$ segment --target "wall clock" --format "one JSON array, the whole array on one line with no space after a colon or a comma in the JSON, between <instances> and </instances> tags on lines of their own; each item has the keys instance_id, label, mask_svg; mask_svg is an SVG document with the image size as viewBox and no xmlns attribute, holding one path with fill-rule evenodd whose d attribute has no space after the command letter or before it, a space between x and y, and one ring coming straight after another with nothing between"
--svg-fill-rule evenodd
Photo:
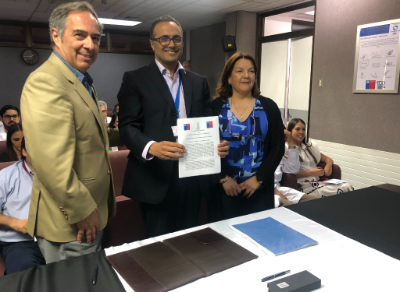
<instances>
[{"instance_id":1,"label":"wall clock","mask_svg":"<svg viewBox=\"0 0 400 292\"><path fill-rule=\"evenodd\" d=\"M21 55L24 62L29 65L36 65L39 60L39 54L33 49L32 49L28 48L30 49L25 49L22 53L22 55Z\"/></svg>"}]
</instances>

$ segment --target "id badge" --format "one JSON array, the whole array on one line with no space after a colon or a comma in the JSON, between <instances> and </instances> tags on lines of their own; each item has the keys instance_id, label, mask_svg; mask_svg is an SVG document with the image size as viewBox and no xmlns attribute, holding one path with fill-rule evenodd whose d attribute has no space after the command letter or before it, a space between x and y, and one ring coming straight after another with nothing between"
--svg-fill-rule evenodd
<instances>
[{"instance_id":1,"label":"id badge","mask_svg":"<svg viewBox=\"0 0 400 292\"><path fill-rule=\"evenodd\" d=\"M171 126L171 127L173 134L174 137L178 137L178 131L177 126Z\"/></svg>"}]
</instances>

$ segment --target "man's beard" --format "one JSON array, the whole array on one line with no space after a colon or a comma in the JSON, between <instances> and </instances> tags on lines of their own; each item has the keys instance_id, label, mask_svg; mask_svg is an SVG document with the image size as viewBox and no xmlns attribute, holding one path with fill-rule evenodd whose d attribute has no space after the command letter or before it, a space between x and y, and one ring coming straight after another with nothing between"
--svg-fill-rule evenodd
<instances>
[{"instance_id":1,"label":"man's beard","mask_svg":"<svg viewBox=\"0 0 400 292\"><path fill-rule=\"evenodd\" d=\"M6 131L8 131L10 127L14 124L16 123L14 122L10 122L8 125L4 124L4 127Z\"/></svg>"}]
</instances>

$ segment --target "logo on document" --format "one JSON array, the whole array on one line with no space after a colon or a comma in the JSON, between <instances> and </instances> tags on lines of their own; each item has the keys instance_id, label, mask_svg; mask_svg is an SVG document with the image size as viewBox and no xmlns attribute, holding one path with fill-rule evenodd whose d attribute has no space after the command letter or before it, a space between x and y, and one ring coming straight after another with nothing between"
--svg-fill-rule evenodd
<instances>
[{"instance_id":1,"label":"logo on document","mask_svg":"<svg viewBox=\"0 0 400 292\"><path fill-rule=\"evenodd\" d=\"M207 121L206 124L207 124L207 128L213 128L213 122L211 121Z\"/></svg>"},{"instance_id":2,"label":"logo on document","mask_svg":"<svg viewBox=\"0 0 400 292\"><path fill-rule=\"evenodd\" d=\"M183 125L184 127L184 131L190 130L190 124L185 124Z\"/></svg>"}]
</instances>

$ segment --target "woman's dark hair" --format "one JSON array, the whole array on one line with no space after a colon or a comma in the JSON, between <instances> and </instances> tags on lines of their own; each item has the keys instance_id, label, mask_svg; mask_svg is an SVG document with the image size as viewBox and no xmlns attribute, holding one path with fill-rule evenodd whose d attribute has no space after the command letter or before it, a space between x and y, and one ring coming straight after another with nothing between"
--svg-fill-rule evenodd
<instances>
[{"instance_id":1,"label":"woman's dark hair","mask_svg":"<svg viewBox=\"0 0 400 292\"><path fill-rule=\"evenodd\" d=\"M17 161L19 160L18 156L13 147L12 140L11 140L14 133L19 131L23 131L22 124L18 123L14 123L16 124L11 125L7 133L7 137L6 144L7 147L6 152L6 159L9 161Z\"/></svg>"},{"instance_id":2,"label":"woman's dark hair","mask_svg":"<svg viewBox=\"0 0 400 292\"><path fill-rule=\"evenodd\" d=\"M117 113L113 113L111 119L110 123L109 124L109 128L115 128L114 124L118 116L118 115Z\"/></svg>"},{"instance_id":3,"label":"woman's dark hair","mask_svg":"<svg viewBox=\"0 0 400 292\"><path fill-rule=\"evenodd\" d=\"M22 150L23 150L27 151L26 150L25 138L23 137L21 141L21 160L26 161L26 157L22 154Z\"/></svg>"},{"instance_id":4,"label":"woman's dark hair","mask_svg":"<svg viewBox=\"0 0 400 292\"><path fill-rule=\"evenodd\" d=\"M118 112L116 110L117 108L118 106L119 108L119 103L115 104L112 114L113 112L113 114Z\"/></svg>"},{"instance_id":5,"label":"woman's dark hair","mask_svg":"<svg viewBox=\"0 0 400 292\"><path fill-rule=\"evenodd\" d=\"M237 61L241 59L246 59L252 62L254 69L256 75L258 71L256 63L254 59L251 55L239 52L233 54L226 63L218 83L216 91L216 96L213 98L220 98L225 101L232 96L232 86L227 82L232 73L234 67ZM252 90L252 96L256 98L260 97L260 91L258 86L256 80L255 81Z\"/></svg>"},{"instance_id":6,"label":"woman's dark hair","mask_svg":"<svg viewBox=\"0 0 400 292\"><path fill-rule=\"evenodd\" d=\"M288 123L287 130L291 133L293 129L298 123L302 123L305 127L306 125L306 124L302 119L298 118L294 118ZM301 143L302 143L306 146L306 150L311 156L316 164L318 164L318 162L315 156L311 151L310 149L312 145L312 143L310 142L306 143L306 139L304 136L304 138ZM299 157L300 161L302 162L303 160L300 155Z\"/></svg>"}]
</instances>

